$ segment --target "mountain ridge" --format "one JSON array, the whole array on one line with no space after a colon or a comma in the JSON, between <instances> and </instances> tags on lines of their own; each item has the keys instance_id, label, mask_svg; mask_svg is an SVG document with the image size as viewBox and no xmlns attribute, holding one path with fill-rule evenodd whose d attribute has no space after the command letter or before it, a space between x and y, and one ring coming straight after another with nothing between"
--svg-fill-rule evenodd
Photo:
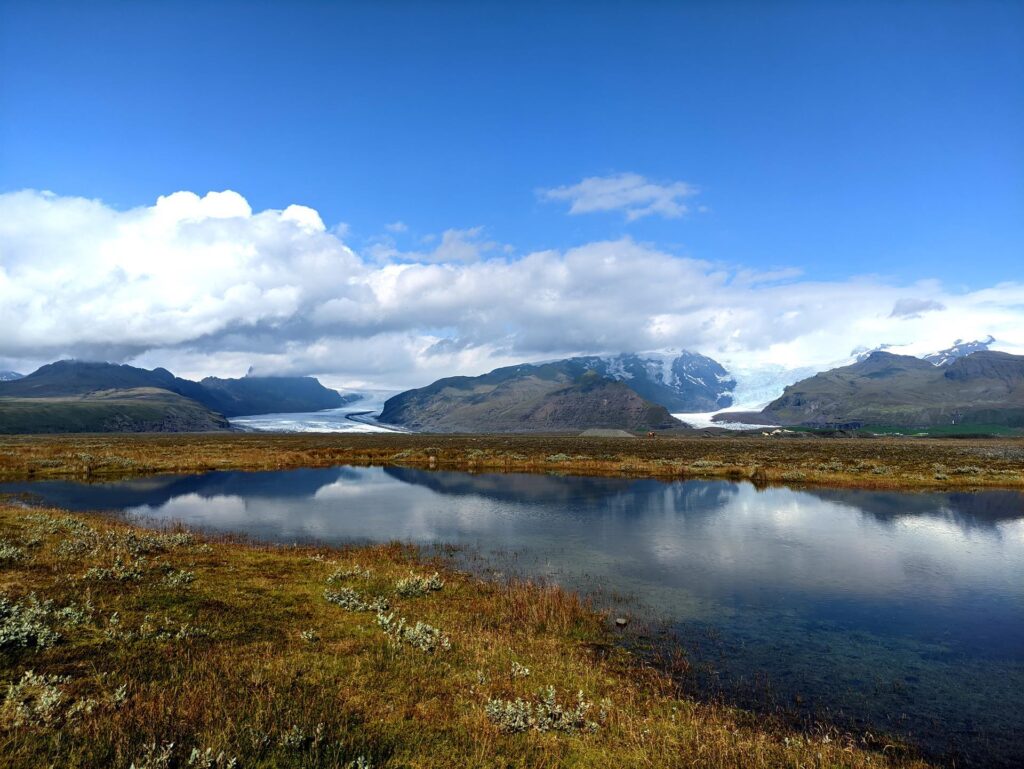
<instances>
[{"instance_id":1,"label":"mountain ridge","mask_svg":"<svg viewBox=\"0 0 1024 769\"><path fill-rule=\"evenodd\" d=\"M387 400L379 418L381 422L415 429L442 432L512 432L579 431L591 428L621 429L640 431L684 426L665 407L645 399L625 383L602 375L577 363L560 361L544 364L524 364L496 369L478 377L449 377L438 380L425 387L406 391Z\"/></svg>"},{"instance_id":2,"label":"mountain ridge","mask_svg":"<svg viewBox=\"0 0 1024 769\"><path fill-rule=\"evenodd\" d=\"M781 396L759 412L762 418L788 425L820 425L851 424L925 427L946 424L982 424L1024 426L1024 356L989 350L980 350L959 357L941 366L919 357L878 351L855 363L817 374L787 387Z\"/></svg>"},{"instance_id":3,"label":"mountain ridge","mask_svg":"<svg viewBox=\"0 0 1024 769\"><path fill-rule=\"evenodd\" d=\"M166 390L191 399L218 413L230 417L272 412L311 411L340 407L353 399L322 386L316 379L309 377L246 377L238 379L221 379L210 377L198 382L177 377L162 367L150 370L123 364L70 360L61 360L42 366L30 374L15 380L0 383L0 396L35 397L61 397L87 394L94 391L149 387Z\"/></svg>"},{"instance_id":4,"label":"mountain ridge","mask_svg":"<svg viewBox=\"0 0 1024 769\"><path fill-rule=\"evenodd\" d=\"M42 366L27 376L0 382L0 432L120 432L215 431L232 429L226 417L276 412L314 411L339 407L359 396L346 396L322 386L316 379L308 377L248 377L241 379L208 378L200 382L179 378L162 368L148 370L124 364L63 360Z\"/></svg>"}]
</instances>

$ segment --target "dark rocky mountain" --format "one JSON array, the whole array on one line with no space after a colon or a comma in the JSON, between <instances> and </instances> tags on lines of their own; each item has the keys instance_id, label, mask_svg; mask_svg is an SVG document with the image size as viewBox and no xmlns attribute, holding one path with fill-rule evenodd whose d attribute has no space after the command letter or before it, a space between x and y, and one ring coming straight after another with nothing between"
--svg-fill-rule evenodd
<instances>
[{"instance_id":1,"label":"dark rocky mountain","mask_svg":"<svg viewBox=\"0 0 1024 769\"><path fill-rule=\"evenodd\" d=\"M603 428L642 431L683 426L666 408L642 397L625 383L603 376L574 359L544 364L531 364L502 368L478 377L453 377L441 379L426 387L407 391L391 398L384 405L379 421L418 430L442 432L510 432L579 431L591 428Z\"/></svg>"},{"instance_id":2,"label":"dark rocky mountain","mask_svg":"<svg viewBox=\"0 0 1024 769\"><path fill-rule=\"evenodd\" d=\"M552 362L505 367L478 377L448 377L425 387L397 395L386 403L380 421L421 430L458 431L512 431L567 430L597 428L643 430L677 425L665 417L670 412L707 412L731 405L735 380L718 362L706 356L684 350L673 352L627 353L610 356L581 356ZM593 389L601 381L602 397L598 398L592 389L567 390L585 379ZM607 386L613 382L624 384L626 389ZM652 406L661 407L661 411L650 411Z\"/></svg>"},{"instance_id":3,"label":"dark rocky mountain","mask_svg":"<svg viewBox=\"0 0 1024 769\"><path fill-rule=\"evenodd\" d=\"M357 395L342 395L336 391L325 387L316 379L311 377L260 377L249 376L238 379L224 379L209 377L201 380L200 384L206 391L203 402L211 408L229 417L257 414L307 412L340 407L361 398Z\"/></svg>"},{"instance_id":4,"label":"dark rocky mountain","mask_svg":"<svg viewBox=\"0 0 1024 769\"><path fill-rule=\"evenodd\" d=\"M706 412L728 407L733 404L732 394L737 382L723 366L713 359L698 353L683 350L678 352L627 353L611 356L588 356L569 359L565 363L579 365L586 369L595 371L602 376L625 382L642 397L666 407L671 412Z\"/></svg>"},{"instance_id":5,"label":"dark rocky mountain","mask_svg":"<svg viewBox=\"0 0 1024 769\"><path fill-rule=\"evenodd\" d=\"M178 394L196 401L211 410L229 417L265 413L312 411L342 406L355 396L343 397L336 391L323 387L316 379L309 377L247 377L239 379L206 378L201 383L179 378L162 368L148 370L122 364L64 360L43 366L28 376L9 382L0 382L0 396L33 397L60 397L87 394L91 392L140 388L157 388Z\"/></svg>"},{"instance_id":6,"label":"dark rocky mountain","mask_svg":"<svg viewBox=\"0 0 1024 769\"><path fill-rule=\"evenodd\" d=\"M783 424L825 425L848 424L924 427L950 424L1024 426L1024 356L985 350L966 355L940 366L916 357L877 352L854 364L824 372L787 387L782 396L768 405L761 413L765 419Z\"/></svg>"},{"instance_id":7,"label":"dark rocky mountain","mask_svg":"<svg viewBox=\"0 0 1024 769\"><path fill-rule=\"evenodd\" d=\"M127 365L71 360L61 360L41 367L34 372L17 380L0 383L0 396L35 397L59 397L85 395L93 392L139 388L156 388L170 391L189 397L202 394L202 387L197 383L177 378L164 368L158 368L151 371Z\"/></svg>"},{"instance_id":8,"label":"dark rocky mountain","mask_svg":"<svg viewBox=\"0 0 1024 769\"><path fill-rule=\"evenodd\" d=\"M65 360L43 366L28 376L9 381L0 381L0 432L143 431L188 431L229 429L226 417L268 413L307 412L342 406L358 396L343 396L308 377L246 377L242 379L207 379L200 383L180 378L161 368L150 370L119 364Z\"/></svg>"}]
</instances>

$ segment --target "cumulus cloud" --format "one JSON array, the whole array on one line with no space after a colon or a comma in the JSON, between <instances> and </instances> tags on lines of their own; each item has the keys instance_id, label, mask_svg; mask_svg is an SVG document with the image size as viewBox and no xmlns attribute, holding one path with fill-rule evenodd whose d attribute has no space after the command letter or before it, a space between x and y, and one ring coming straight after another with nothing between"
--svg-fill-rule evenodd
<instances>
[{"instance_id":1,"label":"cumulus cloud","mask_svg":"<svg viewBox=\"0 0 1024 769\"><path fill-rule=\"evenodd\" d=\"M651 215L657 215L667 218L679 218L688 212L687 199L697 194L697 188L690 184L682 181L661 183L655 182L635 173L623 173L609 176L585 178L577 184L539 190L538 195L542 201L566 201L570 203L569 213L573 215L599 212L622 211L629 222Z\"/></svg>"},{"instance_id":2,"label":"cumulus cloud","mask_svg":"<svg viewBox=\"0 0 1024 769\"><path fill-rule=\"evenodd\" d=\"M61 356L97 358L165 366L185 376L242 375L251 365L257 373L314 374L335 386L402 387L421 385L446 374L478 374L497 366L564 355L687 347L744 366L775 364L789 367L832 363L840 351L877 344L918 342L926 349L940 349L955 339L995 335L998 340L1015 340L1024 324L1024 284L1008 283L969 293L949 292L933 281L896 286L872 277L813 283L786 269L762 273L683 257L627 237L511 257L479 228L446 231L427 252L403 252L391 245L356 253L312 209L300 206L255 212L238 193L174 193L152 205L121 211L94 200L25 191L0 195L0 367L21 370Z\"/></svg>"},{"instance_id":3,"label":"cumulus cloud","mask_svg":"<svg viewBox=\"0 0 1024 769\"><path fill-rule=\"evenodd\" d=\"M313 304L353 292L346 280L361 269L361 262L335 235L327 233L317 212L301 205L253 214L244 197L232 192L206 194L178 193L157 199L156 205L120 212L95 201L28 191L0 196L0 323L4 331L0 353L11 358L79 350L86 355L124 355L127 351L182 344L235 329L285 324Z\"/></svg>"}]
</instances>

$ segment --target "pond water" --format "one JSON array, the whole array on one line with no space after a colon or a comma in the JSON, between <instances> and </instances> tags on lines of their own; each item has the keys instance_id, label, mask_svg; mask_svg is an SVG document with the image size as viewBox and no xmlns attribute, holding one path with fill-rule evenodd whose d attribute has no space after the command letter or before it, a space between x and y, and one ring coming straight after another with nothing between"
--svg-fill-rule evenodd
<instances>
[{"instance_id":1,"label":"pond water","mask_svg":"<svg viewBox=\"0 0 1024 769\"><path fill-rule=\"evenodd\" d=\"M616 605L616 612L663 619L681 641L692 667L688 682L698 694L719 696L754 708L785 708L804 717L834 721L850 728L880 730L907 736L933 756L956 757L958 766L1022 766L1024 755L1024 494L1008 491L965 493L904 493L849 490L758 489L746 483L442 472L412 469L339 467L256 473L218 472L193 476L161 476L98 484L51 481L0 484L0 493L22 493L71 510L118 510L156 522L174 521L214 531L240 532L269 541L342 543L393 540L464 545L495 570L545 578L592 593L599 602Z\"/></svg>"}]
</instances>

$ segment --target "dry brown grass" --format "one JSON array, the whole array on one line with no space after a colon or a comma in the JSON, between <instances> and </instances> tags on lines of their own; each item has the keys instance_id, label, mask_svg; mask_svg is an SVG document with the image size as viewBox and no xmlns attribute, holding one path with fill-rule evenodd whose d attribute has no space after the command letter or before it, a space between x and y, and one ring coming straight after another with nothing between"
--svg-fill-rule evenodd
<instances>
[{"instance_id":1,"label":"dry brown grass","mask_svg":"<svg viewBox=\"0 0 1024 769\"><path fill-rule=\"evenodd\" d=\"M879 488L1019 488L1024 486L1024 439L970 439L767 437L665 437L629 440L551 436L457 436L393 434L303 434L297 435L229 434L111 435L81 436L0 436L0 478L99 478L151 473L183 473L226 469L264 470L344 464L405 465L427 468L509 472L548 472L600 475L637 475L667 478L718 478L749 479L757 483L809 484Z\"/></svg>"},{"instance_id":2,"label":"dry brown grass","mask_svg":"<svg viewBox=\"0 0 1024 769\"><path fill-rule=\"evenodd\" d=\"M12 703L0 704L0 762L6 767L79 767L186 766L193 750L237 758L238 767L343 767L363 757L374 767L834 767L924 766L890 748L884 755L842 736L799 734L739 711L682 698L670 679L611 643L605 619L575 595L547 586L485 582L436 562L424 563L416 551L397 545L344 549L277 548L218 541L159 538L110 520L0 505L0 538L22 554L0 563L0 594L24 603L30 593L54 602L48 620L62 635L58 643L40 649L0 643L0 702L26 671L67 677L56 686L63 697L48 716L17 725ZM593 732L505 734L485 713L490 698L529 698L548 685L556 687L560 703L574 701L578 690L595 705L587 716L599 724ZM451 650L433 653L391 645L370 612L347 612L323 598L328 577L341 568L360 573L334 581L367 596L386 593L398 615L436 625L451 636ZM423 574L441 571L444 588L419 598L400 599L393 586L412 569ZM139 566L140 578L121 582L83 580L92 568L117 569ZM56 619L55 608L92 605L78 625ZM141 764L151 744L159 751L172 742L170 764ZM171 584L184 571L195 575L188 585ZM529 676L511 674L513 661L530 669Z\"/></svg>"}]
</instances>

